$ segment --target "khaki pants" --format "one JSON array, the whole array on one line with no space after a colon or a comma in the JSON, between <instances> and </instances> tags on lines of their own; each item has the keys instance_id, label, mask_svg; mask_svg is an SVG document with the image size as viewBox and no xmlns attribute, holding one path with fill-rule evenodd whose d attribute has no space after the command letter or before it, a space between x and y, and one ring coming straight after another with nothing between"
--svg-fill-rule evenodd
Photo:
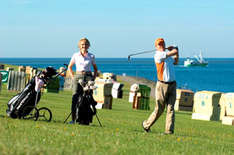
<instances>
[{"instance_id":1,"label":"khaki pants","mask_svg":"<svg viewBox=\"0 0 234 155\"><path fill-rule=\"evenodd\" d=\"M159 81L158 81L156 85L156 92L155 90L156 99L155 108L151 115L150 115L148 119L143 122L143 127L146 129L150 129L150 128L157 120L161 115L163 112L165 108L166 105L167 107L166 124L165 129L165 133L174 133L174 127L175 117L174 106L176 99L176 82L168 84L163 83Z\"/></svg>"},{"instance_id":2,"label":"khaki pants","mask_svg":"<svg viewBox=\"0 0 234 155\"><path fill-rule=\"evenodd\" d=\"M92 75L78 74L77 73L74 77L73 82L73 95L79 92L79 89L81 89L81 87L79 87L79 80L90 81L92 80Z\"/></svg>"}]
</instances>

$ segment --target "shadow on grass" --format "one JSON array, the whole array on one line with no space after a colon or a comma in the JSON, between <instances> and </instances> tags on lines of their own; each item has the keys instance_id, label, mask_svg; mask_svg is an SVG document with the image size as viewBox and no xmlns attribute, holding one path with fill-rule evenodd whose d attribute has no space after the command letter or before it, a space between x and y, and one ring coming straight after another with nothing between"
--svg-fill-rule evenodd
<instances>
[{"instance_id":1,"label":"shadow on grass","mask_svg":"<svg viewBox=\"0 0 234 155\"><path fill-rule=\"evenodd\" d=\"M192 112L187 112L183 111L185 112L179 111L178 113L178 111L174 113L177 115L192 115Z\"/></svg>"},{"instance_id":2,"label":"shadow on grass","mask_svg":"<svg viewBox=\"0 0 234 155\"><path fill-rule=\"evenodd\" d=\"M143 129L144 128L132 130L133 131L140 134L153 135L162 136L166 136L161 132L157 132L159 131L152 130L149 132L145 132Z\"/></svg>"},{"instance_id":3,"label":"shadow on grass","mask_svg":"<svg viewBox=\"0 0 234 155\"><path fill-rule=\"evenodd\" d=\"M8 116L4 115L0 115L1 118L6 118Z\"/></svg>"},{"instance_id":4,"label":"shadow on grass","mask_svg":"<svg viewBox=\"0 0 234 155\"><path fill-rule=\"evenodd\" d=\"M103 126L103 123L101 127L100 124L97 124L91 123L88 125L84 125L77 123L73 124L69 124L70 120L68 120L65 122L62 120L53 120L50 122L47 123L57 123L67 125L72 125L85 126L96 127L100 127L101 128L106 126Z\"/></svg>"}]
</instances>

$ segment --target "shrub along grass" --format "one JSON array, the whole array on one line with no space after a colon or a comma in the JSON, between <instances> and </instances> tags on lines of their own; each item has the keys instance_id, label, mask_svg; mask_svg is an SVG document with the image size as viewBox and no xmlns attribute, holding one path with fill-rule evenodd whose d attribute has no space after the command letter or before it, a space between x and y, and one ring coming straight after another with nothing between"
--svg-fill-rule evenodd
<instances>
[{"instance_id":1,"label":"shrub along grass","mask_svg":"<svg viewBox=\"0 0 234 155\"><path fill-rule=\"evenodd\" d=\"M42 121L12 119L7 117L5 112L8 100L17 92L7 92L5 83L0 94L0 154L162 154L233 154L234 150L234 127L222 125L221 122L213 121L207 121L191 120L191 112L176 112L175 135L163 135L165 123L165 112L151 129L151 133L145 133L142 128L142 121L148 117L154 108L154 102L151 98L150 111L140 110L133 110L132 105L128 102L129 84L125 83L123 99L114 99L113 102L112 110L103 109L99 110L97 114L103 126L101 128L95 116L92 124L87 126L64 124L63 122L70 112L71 98L71 91L62 91L58 93L44 93L37 107L48 107L53 112L53 117L50 123Z\"/></svg>"}]
</instances>

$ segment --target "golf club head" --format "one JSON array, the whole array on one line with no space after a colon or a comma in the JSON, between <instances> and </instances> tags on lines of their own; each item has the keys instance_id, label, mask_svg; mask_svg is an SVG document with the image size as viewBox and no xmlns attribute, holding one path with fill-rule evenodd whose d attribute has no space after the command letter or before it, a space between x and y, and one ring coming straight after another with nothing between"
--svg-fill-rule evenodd
<instances>
[{"instance_id":1,"label":"golf club head","mask_svg":"<svg viewBox=\"0 0 234 155\"><path fill-rule=\"evenodd\" d=\"M94 81L88 81L88 86L92 86L96 83Z\"/></svg>"},{"instance_id":2,"label":"golf club head","mask_svg":"<svg viewBox=\"0 0 234 155\"><path fill-rule=\"evenodd\" d=\"M81 79L78 80L78 81L81 86L85 85L84 84L84 81Z\"/></svg>"}]
</instances>

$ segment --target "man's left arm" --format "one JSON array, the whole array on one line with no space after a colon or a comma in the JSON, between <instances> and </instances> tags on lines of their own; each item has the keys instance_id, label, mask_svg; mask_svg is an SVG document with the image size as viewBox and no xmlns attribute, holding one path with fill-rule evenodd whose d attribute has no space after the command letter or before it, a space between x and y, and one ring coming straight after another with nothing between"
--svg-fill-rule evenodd
<instances>
[{"instance_id":1,"label":"man's left arm","mask_svg":"<svg viewBox=\"0 0 234 155\"><path fill-rule=\"evenodd\" d=\"M173 56L173 57L175 61L174 60L174 65L177 65L179 60L179 54L178 47L175 47L171 46L169 47L168 48L169 52L167 53L167 57Z\"/></svg>"},{"instance_id":2,"label":"man's left arm","mask_svg":"<svg viewBox=\"0 0 234 155\"><path fill-rule=\"evenodd\" d=\"M179 51L174 57L174 63L172 64L177 65L179 61Z\"/></svg>"}]
</instances>

